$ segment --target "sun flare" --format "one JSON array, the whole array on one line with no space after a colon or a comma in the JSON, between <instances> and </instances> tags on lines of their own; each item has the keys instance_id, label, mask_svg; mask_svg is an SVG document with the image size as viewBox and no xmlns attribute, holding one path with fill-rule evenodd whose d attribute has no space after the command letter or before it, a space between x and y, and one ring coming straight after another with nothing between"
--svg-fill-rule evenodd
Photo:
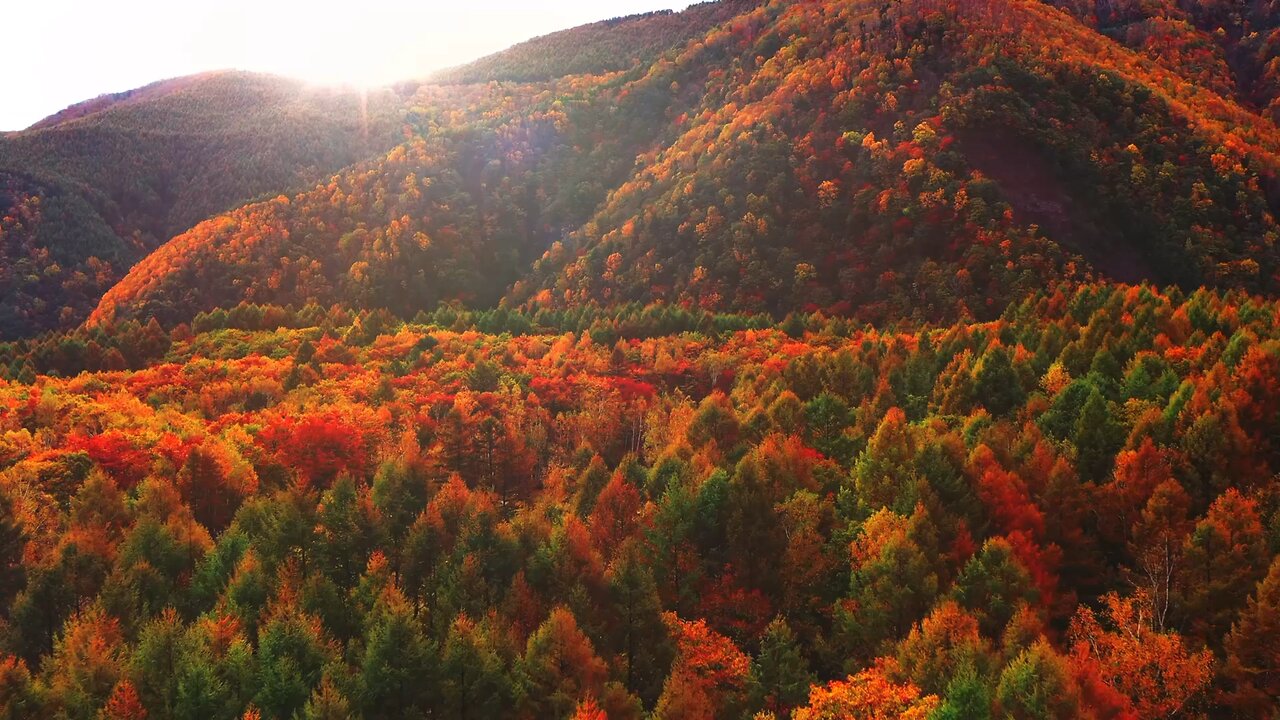
<instances>
[{"instance_id":1,"label":"sun flare","mask_svg":"<svg viewBox=\"0 0 1280 720\"><path fill-rule=\"evenodd\" d=\"M270 24L279 30L271 36L257 38L240 54L248 65L315 84L370 88L389 84L405 77L407 68L424 67L415 61L413 45L402 40L391 21L377 13L356 14L345 18L331 13L299 13Z\"/></svg>"}]
</instances>

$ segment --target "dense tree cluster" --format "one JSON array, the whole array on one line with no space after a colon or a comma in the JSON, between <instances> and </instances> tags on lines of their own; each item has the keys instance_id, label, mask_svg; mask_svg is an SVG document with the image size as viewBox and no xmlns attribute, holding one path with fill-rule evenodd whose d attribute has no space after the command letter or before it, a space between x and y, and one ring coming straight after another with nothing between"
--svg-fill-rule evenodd
<instances>
[{"instance_id":1,"label":"dense tree cluster","mask_svg":"<svg viewBox=\"0 0 1280 720\"><path fill-rule=\"evenodd\" d=\"M552 241L584 223L612 186L632 172L636 154L661 127L652 123L646 100L637 96L622 106L592 103L585 96L599 91L596 79L575 77L545 84L461 86L427 86L418 90L408 114L416 136L381 158L353 166L308 191L247 206L198 225L154 252L105 296L90 321L158 317L167 322L188 322L195 312L230 307L243 300L295 306L312 303L384 308L407 317L445 301L459 301L475 307L494 306Z\"/></svg>"},{"instance_id":2,"label":"dense tree cluster","mask_svg":"<svg viewBox=\"0 0 1280 720\"><path fill-rule=\"evenodd\" d=\"M244 306L200 316L194 328L96 327L97 343L129 347L153 342L144 359L63 379L31 371L58 339L0 347L24 365L18 377L0 383L0 701L7 716L164 717L615 717L1121 717L1266 715L1277 703L1274 613L1280 588L1280 499L1271 480L1280 467L1280 308L1253 296L1099 284L1039 293L989 322L879 330L816 313L774 325L764 317L700 314L670 307L525 313L441 308L407 323L382 312Z\"/></svg>"},{"instance_id":3,"label":"dense tree cluster","mask_svg":"<svg viewBox=\"0 0 1280 720\"><path fill-rule=\"evenodd\" d=\"M1276 282L1274 175L1280 139L1271 123L1109 40L1065 15L1038 3L997 1L977 3L773 3L723 26L635 85L695 87L702 106L679 117L681 137L645 158L646 163L569 242L551 249L515 297L537 303L659 299L728 308L819 308L866 318L990 316L1033 286L1072 275L1074 253L1110 277L1273 289ZM699 77L690 70L710 65L717 71Z\"/></svg>"},{"instance_id":4,"label":"dense tree cluster","mask_svg":"<svg viewBox=\"0 0 1280 720\"><path fill-rule=\"evenodd\" d=\"M1221 0L1205 1L1177 0L1102 2L1095 0L1049 0L1121 43L1139 50L1193 82L1211 88L1225 96L1233 96L1256 107L1274 120L1280 120L1280 6L1273 2L1237 3Z\"/></svg>"},{"instance_id":5,"label":"dense tree cluster","mask_svg":"<svg viewBox=\"0 0 1280 720\"><path fill-rule=\"evenodd\" d=\"M38 330L72 326L82 320L118 278L118 269L125 269L133 251L116 236L89 204L77 193L67 192L55 185L41 182L28 175L0 170L0 340L29 336Z\"/></svg>"}]
</instances>

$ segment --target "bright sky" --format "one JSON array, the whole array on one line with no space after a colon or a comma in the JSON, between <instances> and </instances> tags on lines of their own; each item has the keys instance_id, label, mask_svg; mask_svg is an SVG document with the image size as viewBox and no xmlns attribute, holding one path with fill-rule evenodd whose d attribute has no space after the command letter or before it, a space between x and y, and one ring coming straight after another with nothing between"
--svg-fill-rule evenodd
<instances>
[{"instance_id":1,"label":"bright sky","mask_svg":"<svg viewBox=\"0 0 1280 720\"><path fill-rule=\"evenodd\" d=\"M602 19L658 9L682 9L689 1L653 0L344 0L40 0L16 3L6 10L1 46L10 66L3 82L3 99L0 103L0 130L19 130L69 105L109 92L120 92L158 80L209 70L232 68L291 76L315 82L375 85L423 76L430 71L466 62L532 37Z\"/></svg>"}]
</instances>

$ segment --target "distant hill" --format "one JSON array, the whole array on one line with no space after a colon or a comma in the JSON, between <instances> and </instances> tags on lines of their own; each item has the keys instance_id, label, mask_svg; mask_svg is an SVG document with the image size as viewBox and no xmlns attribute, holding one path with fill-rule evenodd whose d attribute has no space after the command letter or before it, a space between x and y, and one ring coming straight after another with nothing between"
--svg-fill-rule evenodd
<instances>
[{"instance_id":1,"label":"distant hill","mask_svg":"<svg viewBox=\"0 0 1280 720\"><path fill-rule=\"evenodd\" d=\"M128 266L136 251L116 234L88 198L92 197L91 190L47 182L23 173L0 171L0 338L22 337L38 330L76 325Z\"/></svg>"},{"instance_id":2,"label":"distant hill","mask_svg":"<svg viewBox=\"0 0 1280 720\"><path fill-rule=\"evenodd\" d=\"M104 111L121 104L155 99L209 79L220 73L207 73L158 81L142 87L114 93L107 93L91 99L76 103L35 123L26 129L28 131L48 128L83 117Z\"/></svg>"},{"instance_id":3,"label":"distant hill","mask_svg":"<svg viewBox=\"0 0 1280 720\"><path fill-rule=\"evenodd\" d=\"M119 276L140 257L196 222L263 195L296 189L366 156L380 154L401 138L402 101L393 91L381 91L365 96L355 92L311 88L292 80L240 72L220 72L161 82L135 91L106 96L66 109L26 130L0 137L0 168L9 191L0 198L0 215L16 210L15 195L70 198L93 211L76 213L81 224L32 221L21 242L29 259L46 249L58 265L40 269L53 275L101 274L88 268L90 259L102 260L112 268L103 278ZM0 324L0 337L19 336L79 322L91 307L77 304L79 296L63 298L45 293L46 276L35 283L19 278L7 283L0 304L7 308ZM11 249L19 241L9 234L0 245ZM108 228L114 240L104 240L103 227ZM17 257L3 257L12 266Z\"/></svg>"},{"instance_id":4,"label":"distant hill","mask_svg":"<svg viewBox=\"0 0 1280 720\"><path fill-rule=\"evenodd\" d=\"M243 209L204 224L159 251L107 295L93 320L154 316L171 323L239 301L349 303L410 313L449 301L553 308L657 301L716 310L768 311L821 310L872 320L987 317L1034 289L1093 276L1273 292L1280 283L1276 221L1280 135L1272 121L1047 5L1025 0L987 0L965 3L775 2L749 10L636 72L612 76L569 76L552 84L498 84L482 89L429 85L418 98L420 139L311 191Z\"/></svg>"},{"instance_id":5,"label":"distant hill","mask_svg":"<svg viewBox=\"0 0 1280 720\"><path fill-rule=\"evenodd\" d=\"M639 64L650 62L667 51L682 47L717 25L761 4L763 0L723 0L696 4L680 12L664 11L616 18L553 33L518 44L508 49L465 65L438 73L432 80L448 83L469 83L495 81L543 81L576 74L596 74L627 70Z\"/></svg>"}]
</instances>

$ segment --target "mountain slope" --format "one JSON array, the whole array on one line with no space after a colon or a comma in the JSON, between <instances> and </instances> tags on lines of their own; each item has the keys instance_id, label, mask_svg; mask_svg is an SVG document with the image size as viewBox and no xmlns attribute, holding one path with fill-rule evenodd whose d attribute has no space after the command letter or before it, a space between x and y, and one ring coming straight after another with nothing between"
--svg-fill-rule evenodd
<instances>
[{"instance_id":1,"label":"mountain slope","mask_svg":"<svg viewBox=\"0 0 1280 720\"><path fill-rule=\"evenodd\" d=\"M506 302L537 308L655 301L745 311L825 310L870 320L988 317L1034 289L1091 275L1273 291L1277 284L1276 168L1280 166L1280 133L1269 120L1090 29L1062 11L1028 0L878 3L851 1L769 4L743 13L637 72L573 77L545 86L498 84L485 88L432 87L417 102L435 114L425 138L307 193L238 211L175 240L105 297L93 320L157 316L168 323L243 301L349 303L410 313L446 301L492 304L513 281ZM403 184L411 178L446 194L421 201Z\"/></svg>"},{"instance_id":2,"label":"mountain slope","mask_svg":"<svg viewBox=\"0 0 1280 720\"><path fill-rule=\"evenodd\" d=\"M38 272L85 273L94 257L120 274L149 250L202 219L264 194L294 189L364 157L384 151L399 139L401 101L392 91L382 91L366 97L354 92L312 89L293 81L246 73L224 72L179 79L74 106L25 131L0 138L0 173L6 173L6 184L29 196L76 198L95 212L81 215L82 223L57 229L48 223L36 224L21 241L7 234L2 245L22 244L58 259L58 266L38 268ZM65 302L27 282L8 288L0 301L10 312L0 327L0 337L19 336L80 321L107 285L101 285L84 306L74 297ZM9 199L0 214L12 214L18 203ZM19 258L6 255L3 259L12 265Z\"/></svg>"},{"instance_id":3,"label":"mountain slope","mask_svg":"<svg viewBox=\"0 0 1280 720\"><path fill-rule=\"evenodd\" d=\"M480 305L495 304L553 239L582 224L603 198L604 191L630 174L637 148L626 140L644 133L625 130L636 115L616 116L588 103L565 101L579 93L596 91L596 84L569 79L548 85L425 87L411 103L410 118L419 134L380 159L352 166L308 191L251 205L205 222L172 240L147 258L105 296L90 321L145 315L169 323L191 320L193 313L247 300L280 303L353 303L388 307L407 314L453 299Z\"/></svg>"},{"instance_id":4,"label":"mountain slope","mask_svg":"<svg viewBox=\"0 0 1280 720\"><path fill-rule=\"evenodd\" d=\"M717 307L787 309L798 304L852 311L868 319L945 313L958 302L978 313L1047 280L1063 275L1070 261L1054 245L1113 275L1271 290L1276 286L1275 173L1278 132L1273 124L1127 50L1042 4L1018 1L962 4L902 3L887 10L862 3L791 4L766 23L768 9L741 20L715 40L735 55L728 72L706 90L706 99L678 142L655 153L590 223L546 256L516 299L561 304L659 299ZM1144 259L1149 268L1115 263L1117 251Z\"/></svg>"},{"instance_id":5,"label":"mountain slope","mask_svg":"<svg viewBox=\"0 0 1280 720\"><path fill-rule=\"evenodd\" d=\"M1061 7L1118 42L1142 52L1191 81L1232 97L1265 113L1274 121L1280 120L1280 2L1252 2L1173 0L1120 0L1051 0L1051 4Z\"/></svg>"},{"instance_id":6,"label":"mountain slope","mask_svg":"<svg viewBox=\"0 0 1280 720\"><path fill-rule=\"evenodd\" d=\"M30 330L73 325L83 317L84 308L92 308L116 279L119 269L126 268L131 251L104 221L84 195L25 174L0 171L0 338L26 335Z\"/></svg>"}]
</instances>

